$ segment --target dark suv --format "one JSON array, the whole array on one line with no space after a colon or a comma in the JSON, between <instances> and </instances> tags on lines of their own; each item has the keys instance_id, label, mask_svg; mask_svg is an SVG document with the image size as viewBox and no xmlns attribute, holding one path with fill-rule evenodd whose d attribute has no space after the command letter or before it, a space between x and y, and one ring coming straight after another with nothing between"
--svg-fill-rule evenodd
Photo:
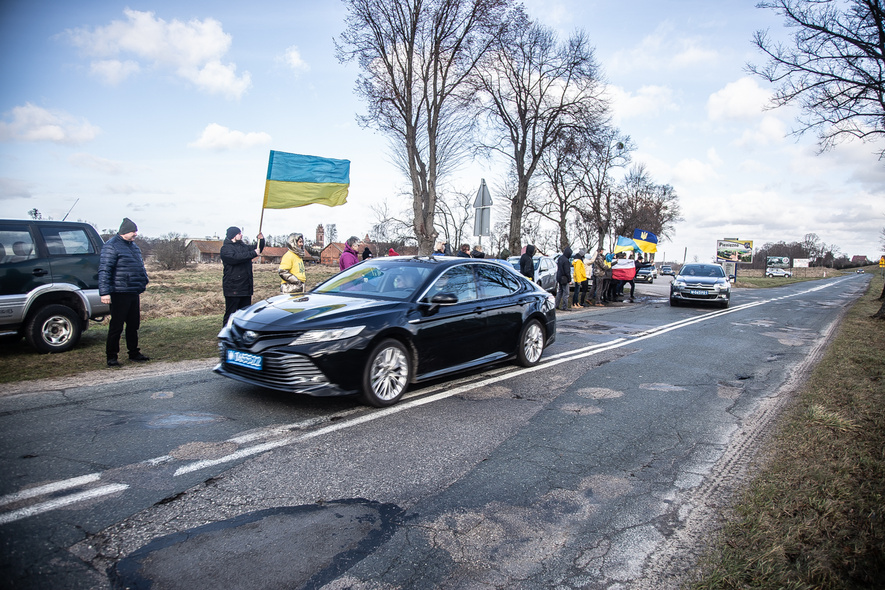
<instances>
[{"instance_id":1,"label":"dark suv","mask_svg":"<svg viewBox=\"0 0 885 590\"><path fill-rule=\"evenodd\" d=\"M98 273L100 254L103 242L96 230L88 223L54 221L0 220L0 336L24 336L35 349L43 353L67 351L77 344L90 319L100 320L109 313L109 306L101 302L98 290Z\"/></svg>"}]
</instances>

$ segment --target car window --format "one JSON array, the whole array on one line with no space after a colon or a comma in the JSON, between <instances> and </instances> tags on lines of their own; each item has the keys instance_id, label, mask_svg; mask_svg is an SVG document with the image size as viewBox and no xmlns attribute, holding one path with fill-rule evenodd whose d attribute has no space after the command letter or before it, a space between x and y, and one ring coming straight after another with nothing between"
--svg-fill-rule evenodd
<instances>
[{"instance_id":1,"label":"car window","mask_svg":"<svg viewBox=\"0 0 885 590\"><path fill-rule=\"evenodd\" d=\"M348 268L317 287L312 291L318 293L368 295L404 300L410 298L423 283L430 272L429 268L405 265L376 265L366 262Z\"/></svg>"},{"instance_id":2,"label":"car window","mask_svg":"<svg viewBox=\"0 0 885 590\"><path fill-rule=\"evenodd\" d=\"M506 296L515 293L520 289L520 285L516 278L506 271L491 266L481 265L477 265L477 269L478 284L482 298L490 298Z\"/></svg>"},{"instance_id":3,"label":"car window","mask_svg":"<svg viewBox=\"0 0 885 590\"><path fill-rule=\"evenodd\" d=\"M85 231L80 228L76 228L70 229L66 228L40 227L40 230L49 251L49 255L66 255L89 254L95 253L94 248Z\"/></svg>"},{"instance_id":4,"label":"car window","mask_svg":"<svg viewBox=\"0 0 885 590\"><path fill-rule=\"evenodd\" d=\"M31 235L26 226L19 227L11 227L0 229L0 263L13 263L26 261L36 257L36 249Z\"/></svg>"},{"instance_id":5,"label":"car window","mask_svg":"<svg viewBox=\"0 0 885 590\"><path fill-rule=\"evenodd\" d=\"M467 264L463 264L450 269L443 273L428 290L426 298L429 300L434 296L440 293L452 293L456 295L459 302L470 301L477 299L477 290L473 272L473 265Z\"/></svg>"}]
</instances>

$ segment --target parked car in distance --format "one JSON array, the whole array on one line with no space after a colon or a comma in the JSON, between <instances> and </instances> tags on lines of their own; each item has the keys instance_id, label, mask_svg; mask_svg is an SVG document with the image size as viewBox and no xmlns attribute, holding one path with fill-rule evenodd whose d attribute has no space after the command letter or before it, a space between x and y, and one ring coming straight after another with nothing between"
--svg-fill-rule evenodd
<instances>
[{"instance_id":1,"label":"parked car in distance","mask_svg":"<svg viewBox=\"0 0 885 590\"><path fill-rule=\"evenodd\" d=\"M42 353L66 352L77 344L90 319L99 320L109 313L109 306L101 302L98 290L98 269L103 240L89 223L54 221L20 220L0 220L0 336L17 338L24 336L34 349Z\"/></svg>"},{"instance_id":2,"label":"parked car in distance","mask_svg":"<svg viewBox=\"0 0 885 590\"><path fill-rule=\"evenodd\" d=\"M551 257L542 255L535 255L533 259L535 276L534 281L548 292L555 294L557 290L556 275L557 269L555 259ZM510 256L507 260L513 267L520 274L519 262L520 256Z\"/></svg>"},{"instance_id":3,"label":"parked car in distance","mask_svg":"<svg viewBox=\"0 0 885 590\"><path fill-rule=\"evenodd\" d=\"M661 275L664 275L675 276L675 273L670 265L662 265L660 272Z\"/></svg>"},{"instance_id":4,"label":"parked car in distance","mask_svg":"<svg viewBox=\"0 0 885 590\"><path fill-rule=\"evenodd\" d=\"M693 264L684 265L675 276L670 286L670 294L669 301L671 306L676 306L686 301L706 302L715 303L724 308L728 307L730 299L731 285L723 268L716 264Z\"/></svg>"},{"instance_id":5,"label":"parked car in distance","mask_svg":"<svg viewBox=\"0 0 885 590\"><path fill-rule=\"evenodd\" d=\"M234 313L219 334L220 361L213 371L229 378L275 390L318 396L341 395L360 392L365 402L380 408L398 402L411 384L515 358L523 367L537 365L545 348L556 338L555 298L506 265L485 259L416 257L371 258L344 270L305 294L278 295Z\"/></svg>"},{"instance_id":6,"label":"parked car in distance","mask_svg":"<svg viewBox=\"0 0 885 590\"><path fill-rule=\"evenodd\" d=\"M654 276L652 270L653 267L642 267L637 270L636 275L634 280L637 282L653 283L655 277Z\"/></svg>"},{"instance_id":7,"label":"parked car in distance","mask_svg":"<svg viewBox=\"0 0 885 590\"><path fill-rule=\"evenodd\" d=\"M792 272L781 268L770 267L766 269L765 277L792 277Z\"/></svg>"}]
</instances>

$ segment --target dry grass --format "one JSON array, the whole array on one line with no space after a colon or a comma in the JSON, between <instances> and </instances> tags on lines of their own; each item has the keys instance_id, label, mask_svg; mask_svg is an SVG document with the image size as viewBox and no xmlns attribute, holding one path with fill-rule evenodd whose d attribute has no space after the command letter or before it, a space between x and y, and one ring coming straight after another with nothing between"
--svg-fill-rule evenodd
<instances>
[{"instance_id":1,"label":"dry grass","mask_svg":"<svg viewBox=\"0 0 885 590\"><path fill-rule=\"evenodd\" d=\"M217 335L220 329L225 305L221 289L222 264L202 264L178 271L164 271L148 268L150 282L146 292L141 296L142 325L139 331L140 347L145 354L158 361L173 361L211 358L217 354ZM23 341L0 341L0 353L3 369L0 373L0 384L49 377L61 377L89 371L106 369L105 345L108 321L91 323L77 347L67 353L49 356L38 354ZM276 265L254 265L254 301L279 294L279 279ZM308 286L313 286L337 272L337 268L308 266ZM125 349L120 361L126 364Z\"/></svg>"},{"instance_id":2,"label":"dry grass","mask_svg":"<svg viewBox=\"0 0 885 590\"><path fill-rule=\"evenodd\" d=\"M706 567L706 577L694 588L797 588L806 589L881 588L885 582L885 380L885 321L871 318L881 305L882 277L875 277L867 294L850 310L836 337L777 434L771 458L736 508L737 519L726 526L720 543Z\"/></svg>"},{"instance_id":3,"label":"dry grass","mask_svg":"<svg viewBox=\"0 0 885 590\"><path fill-rule=\"evenodd\" d=\"M198 316L217 314L223 314L225 305L221 288L222 268L221 263L195 265L179 271L168 271L149 269L150 282L141 299L142 315L144 320L159 318ZM277 273L278 266L270 264L255 264L253 268L254 284L253 302L279 294L280 279ZM307 268L308 288L312 287L337 272L337 268L315 265Z\"/></svg>"}]
</instances>

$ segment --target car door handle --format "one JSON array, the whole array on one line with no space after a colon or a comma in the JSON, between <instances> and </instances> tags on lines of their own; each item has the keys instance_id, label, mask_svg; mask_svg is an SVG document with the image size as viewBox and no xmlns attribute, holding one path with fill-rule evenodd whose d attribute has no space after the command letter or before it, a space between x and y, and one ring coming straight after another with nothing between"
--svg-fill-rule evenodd
<instances>
[{"instance_id":1,"label":"car door handle","mask_svg":"<svg viewBox=\"0 0 885 590\"><path fill-rule=\"evenodd\" d=\"M34 268L32 272L33 276L43 276L49 273L41 268Z\"/></svg>"}]
</instances>

